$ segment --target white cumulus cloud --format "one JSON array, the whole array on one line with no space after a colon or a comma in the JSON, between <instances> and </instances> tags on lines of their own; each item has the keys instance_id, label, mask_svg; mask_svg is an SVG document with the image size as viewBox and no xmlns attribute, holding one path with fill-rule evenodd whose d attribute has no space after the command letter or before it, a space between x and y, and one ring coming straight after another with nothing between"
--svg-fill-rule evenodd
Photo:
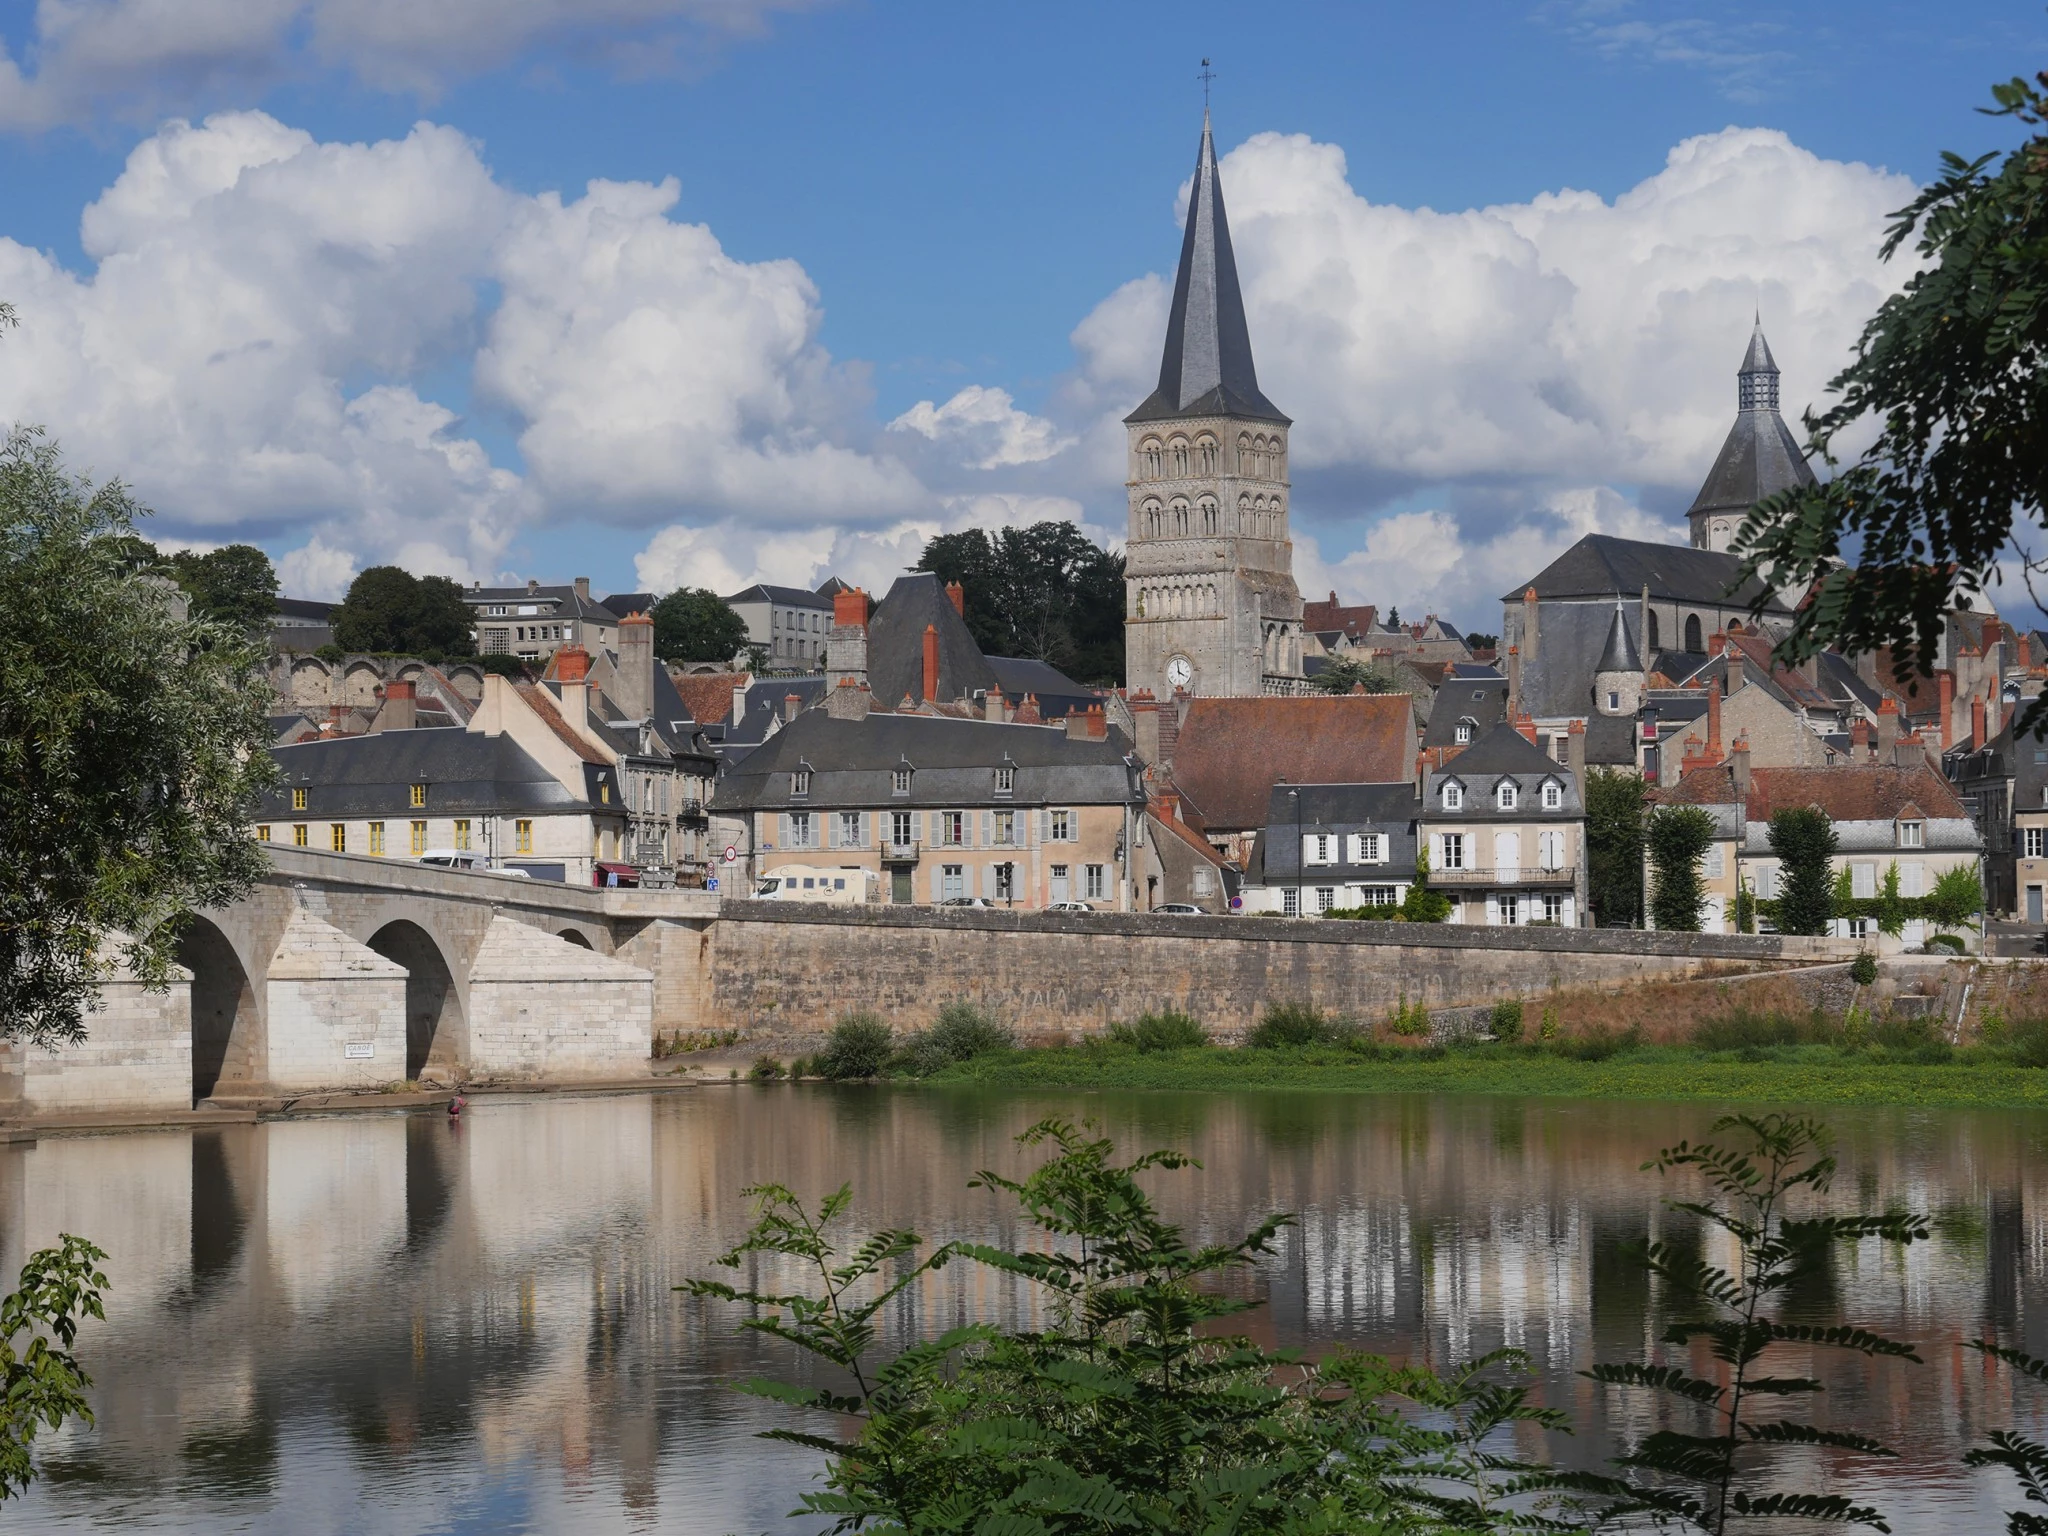
<instances>
[{"instance_id":1,"label":"white cumulus cloud","mask_svg":"<svg viewBox=\"0 0 2048 1536\"><path fill-rule=\"evenodd\" d=\"M951 446L969 469L989 470L1042 462L1071 444L1051 421L1017 408L1007 390L975 385L962 389L940 406L929 400L921 400L890 423L891 431L914 433L930 442Z\"/></svg>"}]
</instances>

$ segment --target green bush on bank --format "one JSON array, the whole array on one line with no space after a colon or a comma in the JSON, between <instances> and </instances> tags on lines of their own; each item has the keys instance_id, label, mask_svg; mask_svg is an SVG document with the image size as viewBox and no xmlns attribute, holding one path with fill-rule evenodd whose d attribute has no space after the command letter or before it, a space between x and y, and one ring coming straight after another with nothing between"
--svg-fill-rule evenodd
<instances>
[{"instance_id":1,"label":"green bush on bank","mask_svg":"<svg viewBox=\"0 0 2048 1536\"><path fill-rule=\"evenodd\" d=\"M1156 1013L1146 1013L1130 1023L1114 1023L1109 1028L1108 1037L1112 1042L1130 1046L1142 1053L1199 1049L1211 1043L1208 1031L1200 1021L1181 1011L1169 1009Z\"/></svg>"}]
</instances>

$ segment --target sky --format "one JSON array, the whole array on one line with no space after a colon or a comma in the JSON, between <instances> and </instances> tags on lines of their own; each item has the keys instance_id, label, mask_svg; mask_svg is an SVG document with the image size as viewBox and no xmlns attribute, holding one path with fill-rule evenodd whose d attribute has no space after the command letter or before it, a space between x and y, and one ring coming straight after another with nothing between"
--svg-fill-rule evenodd
<instances>
[{"instance_id":1,"label":"sky","mask_svg":"<svg viewBox=\"0 0 2048 1536\"><path fill-rule=\"evenodd\" d=\"M361 568L388 561L469 581L590 578L599 592L845 578L882 591L936 532L1070 517L1106 543L1124 531L1122 418L1153 386L1209 60L1221 169L1263 391L1291 416L1296 577L1303 590L1497 630L1500 598L1587 531L1673 539L1734 413L1736 363L1760 314L1796 425L1911 261L1878 259L1886 217L1937 171L1943 148L1978 154L2013 142L2014 126L1979 115L1991 82L2048 65L2048 11L2036 0L1718 5L1687 0L1535 0L1531 3L978 5L801 0L0 0L0 293L21 321L0 343L0 420L45 428L80 472L131 484L161 545L260 544L294 596L336 598Z\"/></svg>"}]
</instances>

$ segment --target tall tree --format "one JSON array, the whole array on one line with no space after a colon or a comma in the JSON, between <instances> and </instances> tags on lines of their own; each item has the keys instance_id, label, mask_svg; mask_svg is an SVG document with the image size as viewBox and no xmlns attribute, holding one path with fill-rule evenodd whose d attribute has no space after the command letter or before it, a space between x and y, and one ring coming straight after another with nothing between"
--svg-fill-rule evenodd
<instances>
[{"instance_id":1,"label":"tall tree","mask_svg":"<svg viewBox=\"0 0 2048 1536\"><path fill-rule=\"evenodd\" d=\"M1666 931L1700 931L1706 899L1700 864L1715 835L1712 817L1695 805L1676 805L1659 808L1647 820L1645 838L1654 877L1648 907L1656 928Z\"/></svg>"},{"instance_id":2,"label":"tall tree","mask_svg":"<svg viewBox=\"0 0 2048 1536\"><path fill-rule=\"evenodd\" d=\"M1335 658L1309 681L1311 688L1327 693L1348 694L1357 686L1370 694L1382 694L1400 691L1400 687L1394 678L1370 663L1348 656Z\"/></svg>"},{"instance_id":3,"label":"tall tree","mask_svg":"<svg viewBox=\"0 0 2048 1536\"><path fill-rule=\"evenodd\" d=\"M663 597L653 608L655 654L666 660L682 662L730 662L749 642L746 621L714 591L701 588L676 590Z\"/></svg>"},{"instance_id":4,"label":"tall tree","mask_svg":"<svg viewBox=\"0 0 2048 1536\"><path fill-rule=\"evenodd\" d=\"M279 584L270 560L263 551L249 544L233 544L201 554L185 551L170 556L170 574L190 596L193 609L200 616L250 632L264 629L279 611Z\"/></svg>"},{"instance_id":5,"label":"tall tree","mask_svg":"<svg viewBox=\"0 0 2048 1536\"><path fill-rule=\"evenodd\" d=\"M1644 836L1647 785L1640 775L1603 770L1589 774L1585 781L1589 892L1595 923L1611 926L1634 925L1642 916Z\"/></svg>"},{"instance_id":6,"label":"tall tree","mask_svg":"<svg viewBox=\"0 0 2048 1536\"><path fill-rule=\"evenodd\" d=\"M336 643L346 651L412 654L427 658L473 654L473 617L458 583L441 575L418 578L397 566L378 566L365 569L354 580L332 619Z\"/></svg>"},{"instance_id":7,"label":"tall tree","mask_svg":"<svg viewBox=\"0 0 2048 1536\"><path fill-rule=\"evenodd\" d=\"M986 654L1041 659L1087 683L1121 682L1123 662L1124 559L1092 543L1072 522L1047 522L1020 528L1004 528L992 536L978 529L936 536L928 543L915 568L961 584L965 593L965 617L970 633Z\"/></svg>"},{"instance_id":8,"label":"tall tree","mask_svg":"<svg viewBox=\"0 0 2048 1536\"><path fill-rule=\"evenodd\" d=\"M246 829L258 795L272 775L259 651L241 628L192 615L181 619L164 578L136 568L128 539L140 510L118 482L95 487L65 471L56 447L35 430L17 429L0 448L0 687L0 1004L0 1036L46 1044L80 1039L100 982L123 960L146 981L167 981L182 917L245 895L266 864Z\"/></svg>"},{"instance_id":9,"label":"tall tree","mask_svg":"<svg viewBox=\"0 0 2048 1536\"><path fill-rule=\"evenodd\" d=\"M1997 115L2037 130L2004 156L1943 154L1943 174L1896 215L1881 250L1888 260L1913 236L1921 267L1866 323L1853 361L1829 383L1837 402L1820 415L1806 413L1810 452L1830 462L1837 441L1875 434L1861 455L1822 484L1773 496L1753 510L1737 542L1747 570L1782 590L1811 589L1780 652L1798 658L1831 646L1855 655L1890 645L1899 661L1931 673L1944 629L1943 610L1981 595L2018 530L2029 578L2048 567L2024 546L2048 521L2048 136L2039 131L2048 115L2048 71L2031 83L2017 78L1993 88ZM2046 695L2027 708L2030 723L2048 709Z\"/></svg>"},{"instance_id":10,"label":"tall tree","mask_svg":"<svg viewBox=\"0 0 2048 1536\"><path fill-rule=\"evenodd\" d=\"M1774 813L1766 831L1773 855L1779 859L1777 928L1785 934L1824 936L1833 915L1833 876L1831 862L1839 843L1830 818L1816 807L1787 808Z\"/></svg>"}]
</instances>

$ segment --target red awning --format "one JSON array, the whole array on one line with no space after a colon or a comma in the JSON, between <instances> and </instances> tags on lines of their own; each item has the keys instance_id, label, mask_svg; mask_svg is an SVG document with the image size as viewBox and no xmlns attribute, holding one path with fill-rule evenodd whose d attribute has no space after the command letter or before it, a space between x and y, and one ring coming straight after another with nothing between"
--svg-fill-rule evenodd
<instances>
[{"instance_id":1,"label":"red awning","mask_svg":"<svg viewBox=\"0 0 2048 1536\"><path fill-rule=\"evenodd\" d=\"M631 864L599 861L596 865L597 869L605 872L616 873L622 876L638 876L639 872L637 868Z\"/></svg>"}]
</instances>

